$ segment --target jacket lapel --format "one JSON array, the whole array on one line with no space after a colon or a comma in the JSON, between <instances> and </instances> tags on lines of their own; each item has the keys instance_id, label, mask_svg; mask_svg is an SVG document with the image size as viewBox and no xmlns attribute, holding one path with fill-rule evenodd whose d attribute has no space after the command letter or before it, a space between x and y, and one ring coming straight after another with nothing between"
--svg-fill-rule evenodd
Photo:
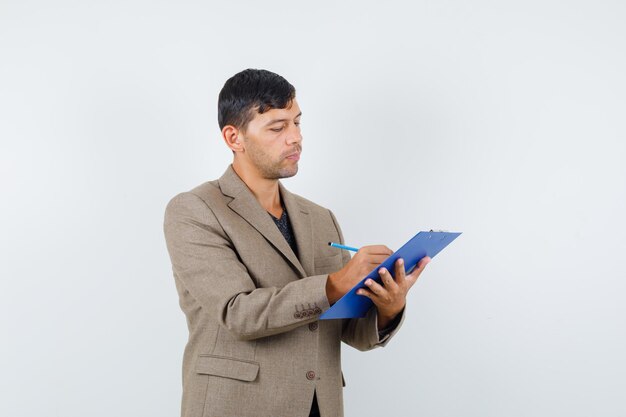
<instances>
[{"instance_id":1,"label":"jacket lapel","mask_svg":"<svg viewBox=\"0 0 626 417\"><path fill-rule=\"evenodd\" d=\"M298 272L301 277L307 277L303 264L312 267L311 227L308 212L303 213L293 195L285 189L279 181L279 186L291 223L298 247L299 255L305 262L300 262L268 213L259 203L251 191L230 165L219 180L219 185L223 193L234 199L227 205L245 220L268 240L286 259Z\"/></svg>"},{"instance_id":2,"label":"jacket lapel","mask_svg":"<svg viewBox=\"0 0 626 417\"><path fill-rule=\"evenodd\" d=\"M279 185L281 196L284 202L293 231L294 232L298 249L299 261L305 272L305 276L314 275L313 266L314 248L313 244L312 221L307 208L298 201L294 195L285 188L283 184L279 181Z\"/></svg>"}]
</instances>

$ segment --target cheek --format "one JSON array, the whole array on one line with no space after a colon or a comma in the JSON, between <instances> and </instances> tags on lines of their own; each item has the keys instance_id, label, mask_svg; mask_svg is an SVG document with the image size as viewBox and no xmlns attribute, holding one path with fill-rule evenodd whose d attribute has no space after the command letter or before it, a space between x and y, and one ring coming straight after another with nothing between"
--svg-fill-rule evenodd
<instances>
[{"instance_id":1,"label":"cheek","mask_svg":"<svg viewBox=\"0 0 626 417\"><path fill-rule=\"evenodd\" d=\"M273 159L276 160L281 159L282 156L285 151L285 149L283 145L282 146L282 141L278 139L276 139L276 140L269 144L267 146L264 150L265 153Z\"/></svg>"},{"instance_id":2,"label":"cheek","mask_svg":"<svg viewBox=\"0 0 626 417\"><path fill-rule=\"evenodd\" d=\"M257 144L254 149L255 159L265 162L271 162L275 161L279 159L279 152L274 149L268 145L261 145Z\"/></svg>"}]
</instances>

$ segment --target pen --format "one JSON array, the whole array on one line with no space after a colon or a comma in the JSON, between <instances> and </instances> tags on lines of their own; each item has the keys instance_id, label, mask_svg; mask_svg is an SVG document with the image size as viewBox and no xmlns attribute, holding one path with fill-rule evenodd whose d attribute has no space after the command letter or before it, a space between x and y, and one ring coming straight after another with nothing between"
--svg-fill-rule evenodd
<instances>
[{"instance_id":1,"label":"pen","mask_svg":"<svg viewBox=\"0 0 626 417\"><path fill-rule=\"evenodd\" d=\"M340 244L332 242L328 242L329 246L347 250L355 252L358 252L359 249L354 247L347 246Z\"/></svg>"}]
</instances>

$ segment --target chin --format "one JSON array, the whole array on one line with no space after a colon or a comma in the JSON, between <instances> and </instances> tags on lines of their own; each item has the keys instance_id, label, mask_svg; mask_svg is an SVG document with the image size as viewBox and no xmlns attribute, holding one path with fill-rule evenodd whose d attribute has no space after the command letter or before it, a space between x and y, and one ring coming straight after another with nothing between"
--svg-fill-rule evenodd
<instances>
[{"instance_id":1,"label":"chin","mask_svg":"<svg viewBox=\"0 0 626 417\"><path fill-rule=\"evenodd\" d=\"M298 167L296 165L295 167L288 169L284 169L279 171L279 178L287 178L292 177L296 175L298 171Z\"/></svg>"}]
</instances>

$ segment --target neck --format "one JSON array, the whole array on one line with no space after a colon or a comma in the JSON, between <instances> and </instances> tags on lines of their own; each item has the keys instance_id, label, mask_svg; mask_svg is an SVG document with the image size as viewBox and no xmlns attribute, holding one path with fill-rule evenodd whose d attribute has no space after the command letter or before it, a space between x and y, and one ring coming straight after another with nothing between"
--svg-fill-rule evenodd
<instances>
[{"instance_id":1,"label":"neck","mask_svg":"<svg viewBox=\"0 0 626 417\"><path fill-rule=\"evenodd\" d=\"M277 179L269 179L263 178L255 168L251 166L245 166L236 160L231 164L234 170L251 191L262 207L267 211L273 213L281 213L280 193Z\"/></svg>"}]
</instances>

